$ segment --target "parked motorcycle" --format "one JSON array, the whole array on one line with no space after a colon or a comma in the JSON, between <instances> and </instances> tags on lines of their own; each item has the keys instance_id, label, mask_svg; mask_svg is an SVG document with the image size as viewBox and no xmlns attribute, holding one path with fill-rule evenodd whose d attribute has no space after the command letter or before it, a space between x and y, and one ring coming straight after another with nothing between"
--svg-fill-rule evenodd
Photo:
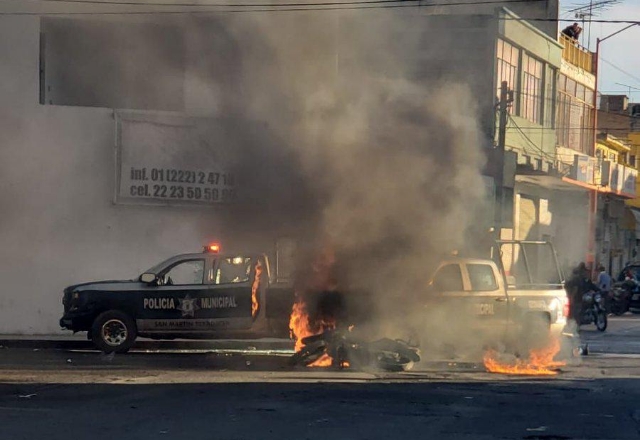
<instances>
[{"instance_id":1,"label":"parked motorcycle","mask_svg":"<svg viewBox=\"0 0 640 440\"><path fill-rule=\"evenodd\" d=\"M607 299L607 308L609 312L615 314L616 316L620 316L629 311L631 293L636 287L634 281L626 281L622 283L616 283L613 287Z\"/></svg>"},{"instance_id":2,"label":"parked motorcycle","mask_svg":"<svg viewBox=\"0 0 640 440\"><path fill-rule=\"evenodd\" d=\"M335 330L328 330L322 333L302 339L304 345L302 349L293 355L290 360L292 365L310 365L327 353L332 359L332 366L341 368L347 366L357 369L372 367L388 371L405 371L411 369L414 363L420 361L418 348L403 340L393 340L385 338L370 342L358 338L349 332L343 332Z\"/></svg>"},{"instance_id":3,"label":"parked motorcycle","mask_svg":"<svg viewBox=\"0 0 640 440\"><path fill-rule=\"evenodd\" d=\"M600 292L592 291L588 291L583 295L582 300L583 305L582 305L580 325L586 325L595 324L597 329L602 332L606 330L608 324L604 298Z\"/></svg>"}]
</instances>

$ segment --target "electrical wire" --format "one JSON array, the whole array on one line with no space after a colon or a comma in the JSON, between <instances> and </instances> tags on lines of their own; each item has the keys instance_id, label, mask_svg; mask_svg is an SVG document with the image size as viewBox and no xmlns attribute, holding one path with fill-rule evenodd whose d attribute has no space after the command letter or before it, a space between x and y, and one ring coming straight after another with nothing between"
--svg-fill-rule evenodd
<instances>
[{"instance_id":1,"label":"electrical wire","mask_svg":"<svg viewBox=\"0 0 640 440\"><path fill-rule=\"evenodd\" d=\"M516 122L511 115L508 115L508 119L510 122L525 139L529 142L532 147L540 152L541 156L551 160L555 160L555 156L550 155L549 153L545 151L529 138L529 136L525 133L523 131Z\"/></svg>"},{"instance_id":2,"label":"electrical wire","mask_svg":"<svg viewBox=\"0 0 640 440\"><path fill-rule=\"evenodd\" d=\"M159 11L155 10L143 11L102 11L36 12L30 11L0 12L0 16L26 16L33 15L37 16L76 15L129 15L208 14L212 13L271 12L320 11L375 9L415 8L422 8L442 6L470 6L512 3L523 3L528 2L532 0L478 0L470 2L460 1L456 2L423 4L420 0L366 0L346 2L294 3L284 4L237 4L229 3L217 5L213 4L161 3L154 4L150 3L130 2L125 0L117 0L110 2L95 0L47 0L51 3L80 3L103 6L167 6L179 8L190 7L208 7L217 9L205 10L187 10ZM116 3L118 1L123 4Z\"/></svg>"},{"instance_id":3,"label":"electrical wire","mask_svg":"<svg viewBox=\"0 0 640 440\"><path fill-rule=\"evenodd\" d=\"M640 85L640 78L624 70L611 62L604 59L605 58L600 57L600 59L613 68L618 71L626 75L634 80Z\"/></svg>"},{"instance_id":4,"label":"electrical wire","mask_svg":"<svg viewBox=\"0 0 640 440\"><path fill-rule=\"evenodd\" d=\"M75 3L97 5L162 6L187 7L222 7L253 8L260 7L267 8L306 7L344 6L377 5L411 3L418 3L416 7L454 6L467 5L477 5L503 3L519 3L530 2L530 0L477 0L473 2L466 2L462 1L446 3L433 3L421 4L421 0L374 0L342 1L309 2L281 3L233 3L211 2L205 1L196 3L178 2L167 2L119 0L38 0L43 3ZM546 0L533 0L541 2Z\"/></svg>"},{"instance_id":5,"label":"electrical wire","mask_svg":"<svg viewBox=\"0 0 640 440\"><path fill-rule=\"evenodd\" d=\"M0 16L26 16L30 15L41 16L70 15L149 15L172 14L205 14L217 12L233 13L238 12L267 12L290 11L320 11L374 9L407 8L422 8L442 6L471 6L512 3L529 3L533 0L479 0L468 2L463 1L443 3L432 3L424 4L419 0L365 0L345 2L328 2L276 4L235 4L229 3L216 5L212 4L162 3L157 4L118 0L111 2L96 0L39 0L45 3L80 3L103 6L141 6L202 7L221 8L209 10L142 11L103 11L39 12L28 11L0 12ZM574 20L555 18L535 18L502 16L499 20L531 21L542 22L573 22ZM640 21L620 20L591 20L593 23L640 24Z\"/></svg>"}]
</instances>

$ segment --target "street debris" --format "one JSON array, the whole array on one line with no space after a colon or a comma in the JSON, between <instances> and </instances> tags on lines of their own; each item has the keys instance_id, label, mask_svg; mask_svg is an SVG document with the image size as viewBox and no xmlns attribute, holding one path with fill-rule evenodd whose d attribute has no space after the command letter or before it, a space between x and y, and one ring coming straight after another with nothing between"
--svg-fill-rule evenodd
<instances>
[{"instance_id":1,"label":"street debris","mask_svg":"<svg viewBox=\"0 0 640 440\"><path fill-rule=\"evenodd\" d=\"M372 367L388 371L405 371L411 369L414 363L420 361L418 348L404 341L384 338L374 341L368 342L354 336L352 332L341 332L337 330L327 330L319 334L301 339L301 346L290 359L291 365L319 366L326 367L331 366L341 368L363 368Z\"/></svg>"}]
</instances>

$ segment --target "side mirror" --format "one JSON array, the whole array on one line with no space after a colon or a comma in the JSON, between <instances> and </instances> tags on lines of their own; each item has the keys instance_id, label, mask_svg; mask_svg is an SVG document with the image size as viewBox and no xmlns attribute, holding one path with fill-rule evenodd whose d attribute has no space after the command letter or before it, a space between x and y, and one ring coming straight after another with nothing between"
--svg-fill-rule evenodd
<instances>
[{"instance_id":1,"label":"side mirror","mask_svg":"<svg viewBox=\"0 0 640 440\"><path fill-rule=\"evenodd\" d=\"M144 283L150 284L156 281L157 279L157 275L152 273L145 273L140 276L140 281Z\"/></svg>"}]
</instances>

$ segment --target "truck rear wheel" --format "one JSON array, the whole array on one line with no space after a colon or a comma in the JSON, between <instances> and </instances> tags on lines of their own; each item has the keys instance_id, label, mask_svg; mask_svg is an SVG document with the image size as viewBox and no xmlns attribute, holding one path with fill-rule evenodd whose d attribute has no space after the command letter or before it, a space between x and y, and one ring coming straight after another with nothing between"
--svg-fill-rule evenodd
<instances>
[{"instance_id":1,"label":"truck rear wheel","mask_svg":"<svg viewBox=\"0 0 640 440\"><path fill-rule=\"evenodd\" d=\"M134 343L137 336L137 331L135 322L130 316L123 312L116 310L112 310L101 313L94 321L91 328L92 340L95 346L100 350L106 353L116 352L117 353L124 353L128 351Z\"/></svg>"}]
</instances>

